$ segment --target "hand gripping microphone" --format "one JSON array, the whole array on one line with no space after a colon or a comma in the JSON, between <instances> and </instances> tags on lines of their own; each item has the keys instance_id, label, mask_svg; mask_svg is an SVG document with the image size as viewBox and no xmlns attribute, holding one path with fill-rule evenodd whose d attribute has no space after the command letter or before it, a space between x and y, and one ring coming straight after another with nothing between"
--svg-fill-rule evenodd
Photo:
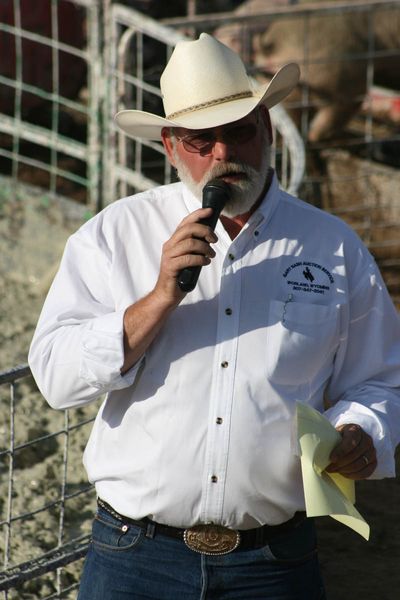
<instances>
[{"instance_id":1,"label":"hand gripping microphone","mask_svg":"<svg viewBox=\"0 0 400 600\"><path fill-rule=\"evenodd\" d=\"M214 230L220 214L225 205L226 201L230 198L230 186L222 180L218 179L213 179L204 186L202 193L202 208L212 208L213 211L210 217L200 220L199 222L209 226ZM190 292L195 288L202 266L186 267L178 273L177 282L181 290L185 292Z\"/></svg>"}]
</instances>

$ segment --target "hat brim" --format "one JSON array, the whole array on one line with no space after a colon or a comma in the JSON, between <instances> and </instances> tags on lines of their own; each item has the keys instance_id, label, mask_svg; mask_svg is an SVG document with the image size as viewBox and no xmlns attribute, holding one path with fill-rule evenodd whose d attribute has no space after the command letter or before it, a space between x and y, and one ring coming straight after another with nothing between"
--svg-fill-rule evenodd
<instances>
[{"instance_id":1,"label":"hat brim","mask_svg":"<svg viewBox=\"0 0 400 600\"><path fill-rule=\"evenodd\" d=\"M117 125L127 136L153 140L161 139L161 132L164 127L182 127L188 129L203 129L222 125L239 120L254 110L258 105L264 104L268 109L281 102L293 89L298 84L300 73L299 66L295 63L289 63L281 68L274 76L271 81L254 91L253 96L220 103L185 113L176 119L172 120L147 112L136 110L122 110L116 114L115 119Z\"/></svg>"}]
</instances>

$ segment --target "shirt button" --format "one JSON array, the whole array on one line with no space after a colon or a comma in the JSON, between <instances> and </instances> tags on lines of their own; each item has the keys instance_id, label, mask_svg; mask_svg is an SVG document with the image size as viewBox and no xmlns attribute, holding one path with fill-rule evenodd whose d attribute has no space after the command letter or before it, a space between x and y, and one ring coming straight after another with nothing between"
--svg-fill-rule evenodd
<instances>
[{"instance_id":1,"label":"shirt button","mask_svg":"<svg viewBox=\"0 0 400 600\"><path fill-rule=\"evenodd\" d=\"M215 475L211 476L211 479L212 483L217 483L218 479L219 478Z\"/></svg>"},{"instance_id":2,"label":"shirt button","mask_svg":"<svg viewBox=\"0 0 400 600\"><path fill-rule=\"evenodd\" d=\"M223 361L221 364L222 369L223 368L227 368L228 367L228 363L227 361Z\"/></svg>"},{"instance_id":3,"label":"shirt button","mask_svg":"<svg viewBox=\"0 0 400 600\"><path fill-rule=\"evenodd\" d=\"M235 257L232 253L229 253L228 255L229 259L233 261Z\"/></svg>"},{"instance_id":4,"label":"shirt button","mask_svg":"<svg viewBox=\"0 0 400 600\"><path fill-rule=\"evenodd\" d=\"M126 533L128 531L128 527L127 525L123 525L121 529L122 529L122 532Z\"/></svg>"},{"instance_id":5,"label":"shirt button","mask_svg":"<svg viewBox=\"0 0 400 600\"><path fill-rule=\"evenodd\" d=\"M257 230L255 231L254 232L254 236L258 236L259 235L259 231Z\"/></svg>"},{"instance_id":6,"label":"shirt button","mask_svg":"<svg viewBox=\"0 0 400 600\"><path fill-rule=\"evenodd\" d=\"M225 314L228 315L232 315L232 309L230 308L226 308L225 310Z\"/></svg>"},{"instance_id":7,"label":"shirt button","mask_svg":"<svg viewBox=\"0 0 400 600\"><path fill-rule=\"evenodd\" d=\"M217 417L216 420L216 424L220 425L221 424L223 423L223 419L221 417Z\"/></svg>"}]
</instances>

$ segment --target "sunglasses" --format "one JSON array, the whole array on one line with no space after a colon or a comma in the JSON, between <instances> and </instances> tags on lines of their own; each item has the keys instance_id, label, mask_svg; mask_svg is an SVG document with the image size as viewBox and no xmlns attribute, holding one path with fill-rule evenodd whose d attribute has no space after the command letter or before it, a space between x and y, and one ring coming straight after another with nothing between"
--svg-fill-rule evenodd
<instances>
[{"instance_id":1,"label":"sunglasses","mask_svg":"<svg viewBox=\"0 0 400 600\"><path fill-rule=\"evenodd\" d=\"M258 119L256 123L248 123L227 128L223 128L218 135L213 129L204 131L204 130L191 133L185 136L178 136L175 132L175 137L183 146L186 151L192 153L199 153L204 156L210 155L217 140L221 141L227 145L235 145L247 143L256 136L258 129L257 125Z\"/></svg>"}]
</instances>

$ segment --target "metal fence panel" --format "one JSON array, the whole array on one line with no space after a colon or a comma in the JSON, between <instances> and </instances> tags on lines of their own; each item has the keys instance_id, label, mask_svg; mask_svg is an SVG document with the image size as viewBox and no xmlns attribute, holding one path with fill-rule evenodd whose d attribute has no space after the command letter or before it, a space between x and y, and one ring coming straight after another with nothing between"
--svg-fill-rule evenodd
<instances>
[{"instance_id":1,"label":"metal fence panel","mask_svg":"<svg viewBox=\"0 0 400 600\"><path fill-rule=\"evenodd\" d=\"M2 568L0 574L0 588L4 593L4 599L63 597L77 588L77 575L73 576L65 567L82 558L86 553L90 535L88 528L95 506L95 495L92 486L87 481L80 459L96 409L95 405L72 413L64 411L57 414L58 418L49 423L45 413L48 409L36 388L28 366L20 366L0 374L1 439L0 450L1 490L0 515ZM33 417L37 413L44 416Z\"/></svg>"},{"instance_id":2,"label":"metal fence panel","mask_svg":"<svg viewBox=\"0 0 400 600\"><path fill-rule=\"evenodd\" d=\"M50 197L61 196L70 197L83 204L93 213L98 208L100 152L100 129L99 106L104 87L101 76L99 1L95 0L40 0L33 11L30 0L14 0L0 5L0 46L4 59L0 65L0 83L2 87L0 95L0 141L1 172L11 177L15 193L20 181L33 183L48 191Z\"/></svg>"}]
</instances>

